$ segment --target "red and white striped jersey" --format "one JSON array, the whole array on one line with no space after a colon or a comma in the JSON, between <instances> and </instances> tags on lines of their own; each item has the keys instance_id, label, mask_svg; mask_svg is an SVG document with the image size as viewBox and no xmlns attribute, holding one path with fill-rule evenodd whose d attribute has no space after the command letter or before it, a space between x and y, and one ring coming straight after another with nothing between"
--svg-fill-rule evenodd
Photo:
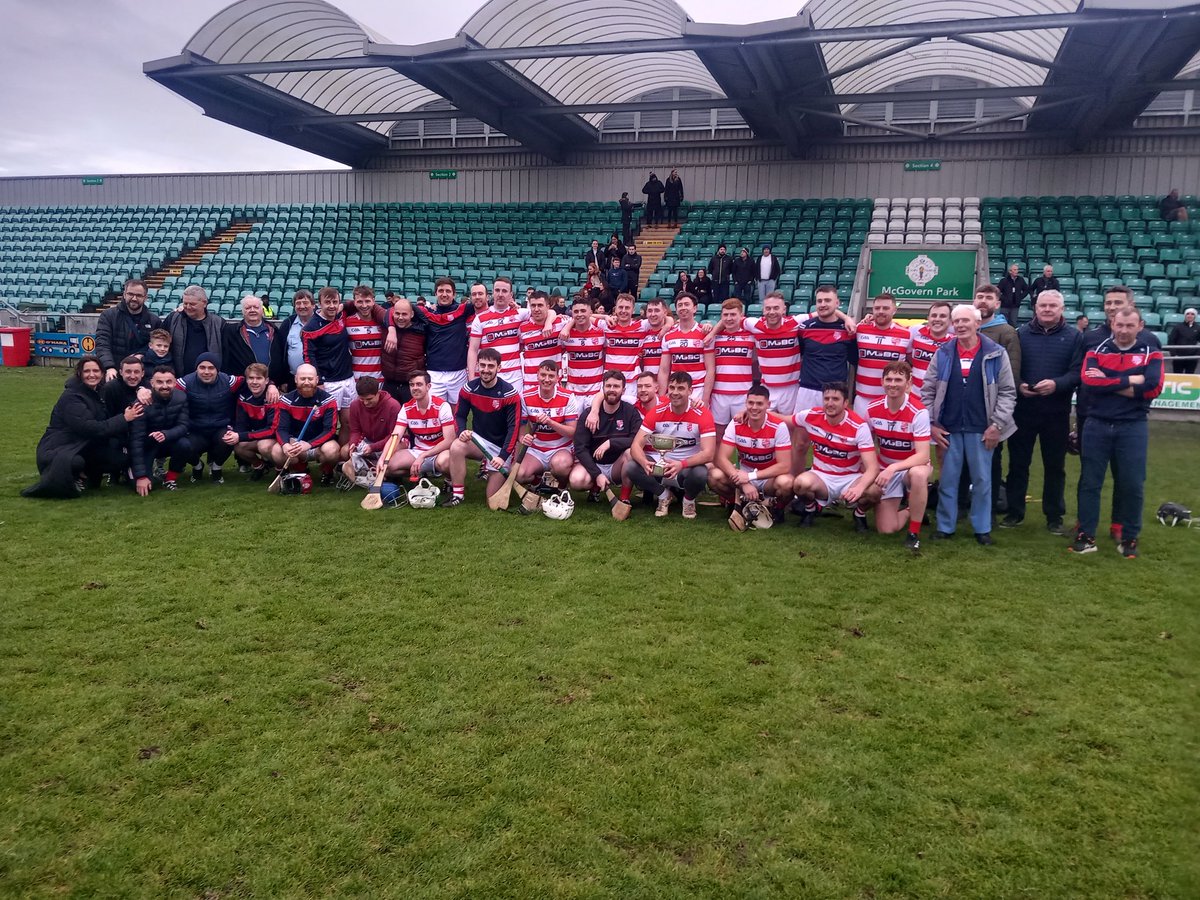
<instances>
[{"instance_id":1,"label":"red and white striped jersey","mask_svg":"<svg viewBox=\"0 0 1200 900\"><path fill-rule=\"evenodd\" d=\"M536 417L543 414L559 424L566 424L577 419L575 403L572 397L556 387L550 399L543 398L538 390L526 393L522 397L523 415L530 428L533 439L532 448L544 453L552 453L558 450L572 447L574 439L562 435L547 425L540 425L535 421Z\"/></svg>"},{"instance_id":2,"label":"red and white striped jersey","mask_svg":"<svg viewBox=\"0 0 1200 900\"><path fill-rule=\"evenodd\" d=\"M930 439L930 421L928 411L916 398L910 395L898 411L893 412L888 408L886 396L871 404L868 410L867 421L877 440L879 461L884 466L902 462L915 454L917 443L928 443Z\"/></svg>"},{"instance_id":3,"label":"red and white striped jersey","mask_svg":"<svg viewBox=\"0 0 1200 900\"><path fill-rule=\"evenodd\" d=\"M563 343L567 364L567 391L576 396L591 396L599 393L602 388L606 339L604 331L594 324L584 331L579 331L572 327Z\"/></svg>"},{"instance_id":4,"label":"red and white striped jersey","mask_svg":"<svg viewBox=\"0 0 1200 900\"><path fill-rule=\"evenodd\" d=\"M712 351L715 357L714 364L714 381L711 393L726 395L744 395L753 384L753 360L756 347L756 339L747 329L741 329L735 332L722 332L714 340Z\"/></svg>"},{"instance_id":5,"label":"red and white striped jersey","mask_svg":"<svg viewBox=\"0 0 1200 900\"><path fill-rule=\"evenodd\" d=\"M762 318L744 318L743 327L756 338L758 360L763 385L770 390L794 386L799 382L801 353L798 337L801 320L785 315L778 328L769 329Z\"/></svg>"},{"instance_id":6,"label":"red and white striped jersey","mask_svg":"<svg viewBox=\"0 0 1200 900\"><path fill-rule=\"evenodd\" d=\"M713 352L704 346L705 334L698 326L686 330L677 325L667 331L662 338L662 353L670 353L670 373L686 372L692 377L692 391L698 391L705 386L707 374L705 362L705 357Z\"/></svg>"},{"instance_id":7,"label":"red and white striped jersey","mask_svg":"<svg viewBox=\"0 0 1200 900\"><path fill-rule=\"evenodd\" d=\"M477 315L471 325L470 336L480 338L479 349L492 348L501 354L501 360L499 376L515 386L520 383L522 370L520 331L521 323L528 318L528 311L513 306L501 313L492 307ZM468 373L468 377L474 377L476 373Z\"/></svg>"},{"instance_id":8,"label":"red and white striped jersey","mask_svg":"<svg viewBox=\"0 0 1200 900\"><path fill-rule=\"evenodd\" d=\"M895 324L886 329L879 328L873 321L859 325L857 331L857 360L855 378L855 397L875 399L883 396L882 377L883 369L891 362L906 360L911 346L911 335L909 329Z\"/></svg>"},{"instance_id":9,"label":"red and white striped jersey","mask_svg":"<svg viewBox=\"0 0 1200 900\"><path fill-rule=\"evenodd\" d=\"M722 445L738 448L738 469L749 472L756 472L772 466L775 462L776 452L781 449L790 449L792 445L789 429L785 418L768 413L761 429L754 430L746 423L730 422L726 428L722 440Z\"/></svg>"},{"instance_id":10,"label":"red and white striped jersey","mask_svg":"<svg viewBox=\"0 0 1200 900\"><path fill-rule=\"evenodd\" d=\"M343 322L349 339L353 374L354 379L370 376L379 380L383 379L381 359L385 330L385 326L378 323L372 317L362 318L356 311L343 315Z\"/></svg>"},{"instance_id":11,"label":"red and white striped jersey","mask_svg":"<svg viewBox=\"0 0 1200 900\"><path fill-rule=\"evenodd\" d=\"M447 424L453 425L455 421L453 412L450 404L434 396L428 396L428 407L422 411L416 399L412 399L403 405L396 419L396 431L401 432L407 428L411 438L411 447L414 452L427 451L443 440L443 427Z\"/></svg>"},{"instance_id":12,"label":"red and white striped jersey","mask_svg":"<svg viewBox=\"0 0 1200 900\"><path fill-rule=\"evenodd\" d=\"M836 425L829 423L822 407L816 407L793 416L793 421L796 426L804 429L810 438L812 449L812 469L823 474L836 475L848 475L860 473L864 470L861 457L864 451L874 452L874 445L870 430L866 422L852 411L847 408L843 420Z\"/></svg>"},{"instance_id":13,"label":"red and white striped jersey","mask_svg":"<svg viewBox=\"0 0 1200 900\"><path fill-rule=\"evenodd\" d=\"M649 406L644 406L640 400L635 400L634 405L638 412L644 420L649 413L657 406L668 402L668 398L665 394L657 397Z\"/></svg>"},{"instance_id":14,"label":"red and white striped jersey","mask_svg":"<svg viewBox=\"0 0 1200 900\"><path fill-rule=\"evenodd\" d=\"M553 316L552 331L548 336L544 333L545 325L539 325L530 319L521 323L519 333L522 360L523 382L522 393L538 389L538 368L541 363L548 360L562 364L562 344L559 336L563 323L560 316Z\"/></svg>"},{"instance_id":15,"label":"red and white striped jersey","mask_svg":"<svg viewBox=\"0 0 1200 900\"><path fill-rule=\"evenodd\" d=\"M604 369L619 371L626 377L627 382L632 381L641 370L640 366L643 341L650 327L648 321L634 319L627 327L616 324L608 325L607 320L600 319L597 323L606 334L606 344Z\"/></svg>"},{"instance_id":16,"label":"red and white striped jersey","mask_svg":"<svg viewBox=\"0 0 1200 900\"><path fill-rule=\"evenodd\" d=\"M919 393L931 361L937 350L942 344L954 339L953 331L948 331L946 336L939 340L931 335L927 324L917 325L910 328L911 339L909 354L909 361L912 367L912 389L913 393Z\"/></svg>"},{"instance_id":17,"label":"red and white striped jersey","mask_svg":"<svg viewBox=\"0 0 1200 900\"><path fill-rule=\"evenodd\" d=\"M646 445L651 446L647 436L655 434L668 435L676 438L676 447L665 453L666 458L683 462L697 450L703 437L715 435L715 425L708 407L698 411L692 404L681 414L674 413L669 401L656 406L644 419L639 433L644 440ZM652 450L651 460L658 460L658 450Z\"/></svg>"},{"instance_id":18,"label":"red and white striped jersey","mask_svg":"<svg viewBox=\"0 0 1200 900\"><path fill-rule=\"evenodd\" d=\"M646 327L650 329L643 338L641 344L641 370L657 376L661 364L662 344L663 333L654 331L648 322Z\"/></svg>"}]
</instances>

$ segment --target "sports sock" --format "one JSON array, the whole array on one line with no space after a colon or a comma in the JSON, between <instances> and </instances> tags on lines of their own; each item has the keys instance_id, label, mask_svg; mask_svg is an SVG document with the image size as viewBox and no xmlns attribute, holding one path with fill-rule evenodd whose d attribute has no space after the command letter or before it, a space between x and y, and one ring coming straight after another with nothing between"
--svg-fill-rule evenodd
<instances>
[{"instance_id":1,"label":"sports sock","mask_svg":"<svg viewBox=\"0 0 1200 900\"><path fill-rule=\"evenodd\" d=\"M921 523L920 519L914 519L910 518L908 525L908 530L911 535L919 536L921 527Z\"/></svg>"},{"instance_id":2,"label":"sports sock","mask_svg":"<svg viewBox=\"0 0 1200 900\"><path fill-rule=\"evenodd\" d=\"M628 503L630 501L633 489L632 484L623 484L621 488L619 496L621 501Z\"/></svg>"},{"instance_id":3,"label":"sports sock","mask_svg":"<svg viewBox=\"0 0 1200 900\"><path fill-rule=\"evenodd\" d=\"M165 481L170 482L175 482L178 477L178 473L172 471L168 471L165 476Z\"/></svg>"},{"instance_id":4,"label":"sports sock","mask_svg":"<svg viewBox=\"0 0 1200 900\"><path fill-rule=\"evenodd\" d=\"M322 463L320 466L320 472L327 474L331 474L334 468L332 463Z\"/></svg>"},{"instance_id":5,"label":"sports sock","mask_svg":"<svg viewBox=\"0 0 1200 900\"><path fill-rule=\"evenodd\" d=\"M853 513L856 517L865 518L867 517L867 510L857 505L854 509Z\"/></svg>"},{"instance_id":6,"label":"sports sock","mask_svg":"<svg viewBox=\"0 0 1200 900\"><path fill-rule=\"evenodd\" d=\"M804 508L806 513L815 513L819 511L819 506L815 501L811 501L806 503Z\"/></svg>"},{"instance_id":7,"label":"sports sock","mask_svg":"<svg viewBox=\"0 0 1200 900\"><path fill-rule=\"evenodd\" d=\"M452 484L451 487L452 493L455 498L465 498L465 485L461 484Z\"/></svg>"}]
</instances>

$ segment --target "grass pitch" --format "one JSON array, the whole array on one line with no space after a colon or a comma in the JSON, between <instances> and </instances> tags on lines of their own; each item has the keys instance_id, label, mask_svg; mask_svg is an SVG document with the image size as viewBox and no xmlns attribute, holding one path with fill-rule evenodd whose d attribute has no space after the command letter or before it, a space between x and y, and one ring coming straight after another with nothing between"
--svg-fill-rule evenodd
<instances>
[{"instance_id":1,"label":"grass pitch","mask_svg":"<svg viewBox=\"0 0 1200 900\"><path fill-rule=\"evenodd\" d=\"M704 507L697 522L659 521L640 507L624 525L609 520L607 506L580 505L567 523L489 512L474 481L464 509L361 511L361 492L276 498L238 476L145 499L107 488L74 502L27 501L16 494L36 476L32 453L64 378L61 370L1 370L0 405L9 440L0 465L0 894L144 897L348 896L445 897L1197 897L1200 794L1196 570L1200 531L1147 524L1140 561L1123 561L1105 540L1102 552L1077 559L1041 528L1035 503L1023 529L999 532L990 551L962 538L909 559L895 537L855 537L849 519L737 535ZM1154 425L1147 505L1173 499L1197 507L1196 426Z\"/></svg>"}]
</instances>

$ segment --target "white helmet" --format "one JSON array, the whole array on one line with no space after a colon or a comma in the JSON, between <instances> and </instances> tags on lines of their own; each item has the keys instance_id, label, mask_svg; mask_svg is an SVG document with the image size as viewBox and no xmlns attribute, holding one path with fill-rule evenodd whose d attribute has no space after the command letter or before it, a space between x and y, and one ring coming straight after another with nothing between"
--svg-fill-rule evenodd
<instances>
[{"instance_id":1,"label":"white helmet","mask_svg":"<svg viewBox=\"0 0 1200 900\"><path fill-rule=\"evenodd\" d=\"M567 489L543 499L542 507L544 514L551 519L562 520L568 519L572 515L574 508L574 501Z\"/></svg>"},{"instance_id":2,"label":"white helmet","mask_svg":"<svg viewBox=\"0 0 1200 900\"><path fill-rule=\"evenodd\" d=\"M408 492L409 503L412 507L420 509L428 509L436 506L441 490L426 478L421 478L417 485Z\"/></svg>"}]
</instances>

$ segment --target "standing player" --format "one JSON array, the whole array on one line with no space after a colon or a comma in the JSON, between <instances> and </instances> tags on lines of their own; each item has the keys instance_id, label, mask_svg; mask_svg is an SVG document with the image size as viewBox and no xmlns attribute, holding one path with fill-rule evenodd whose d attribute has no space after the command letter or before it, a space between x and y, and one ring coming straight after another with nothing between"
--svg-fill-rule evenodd
<instances>
[{"instance_id":1,"label":"standing player","mask_svg":"<svg viewBox=\"0 0 1200 900\"><path fill-rule=\"evenodd\" d=\"M521 382L513 382L520 385L522 394L538 389L538 368L542 362L553 361L561 367L562 357L562 346L559 332L562 323L551 308L549 295L545 291L535 290L527 299L528 320L522 322L519 331L523 376Z\"/></svg>"},{"instance_id":2,"label":"standing player","mask_svg":"<svg viewBox=\"0 0 1200 900\"><path fill-rule=\"evenodd\" d=\"M801 361L796 411L797 416L824 404L824 384L843 383L848 380L850 366L856 358L856 346L853 331L849 328L840 310L840 301L833 285L820 285L815 290L816 315L802 322L798 335L801 352Z\"/></svg>"},{"instance_id":3,"label":"standing player","mask_svg":"<svg viewBox=\"0 0 1200 900\"><path fill-rule=\"evenodd\" d=\"M719 325L712 330L716 337L712 338L713 376L705 385L702 398L705 405L710 407L717 432L723 435L726 427L745 406L747 393L752 384L756 341L754 335L743 326L743 304L738 298L723 301Z\"/></svg>"},{"instance_id":4,"label":"standing player","mask_svg":"<svg viewBox=\"0 0 1200 900\"><path fill-rule=\"evenodd\" d=\"M648 324L648 331L641 344L641 371L649 373L657 377L661 362L663 334L673 325L673 320L667 313L663 300L655 298L647 301L644 308L645 320Z\"/></svg>"},{"instance_id":5,"label":"standing player","mask_svg":"<svg viewBox=\"0 0 1200 900\"><path fill-rule=\"evenodd\" d=\"M382 360L385 338L389 337L388 323L389 319L388 310L378 304L372 286L365 284L354 287L352 303L344 309L344 324L350 343L353 377L357 379L366 376L373 377L378 383L383 381Z\"/></svg>"},{"instance_id":6,"label":"standing player","mask_svg":"<svg viewBox=\"0 0 1200 900\"><path fill-rule=\"evenodd\" d=\"M598 422L594 429L585 422L577 422L574 440L576 463L570 474L570 487L575 490L589 490L589 500L598 499L597 494L621 482L628 451L642 422L642 416L632 404L622 399L625 391L625 378L620 372L613 370L605 373L600 407L597 411ZM648 384L652 384L652 376L643 376Z\"/></svg>"},{"instance_id":7,"label":"standing player","mask_svg":"<svg viewBox=\"0 0 1200 900\"><path fill-rule=\"evenodd\" d=\"M792 442L787 424L782 418L768 412L770 393L766 386L756 385L749 389L745 398L745 412L741 422L731 420L725 427L715 465L710 471L710 482L714 491L739 505L750 501L767 502L777 523L782 522L785 505L792 496L793 480L791 473ZM742 512L736 508L730 522L735 522ZM735 451L738 457L736 466L733 460ZM732 298L725 303L740 301Z\"/></svg>"},{"instance_id":8,"label":"standing player","mask_svg":"<svg viewBox=\"0 0 1200 900\"><path fill-rule=\"evenodd\" d=\"M488 475L486 492L489 496L499 489L504 479L503 473L517 441L520 419L520 394L513 386L498 377L501 356L494 348L485 348L479 352L477 363L481 375L463 385L456 414L457 439L450 446L448 464L451 482L451 496L442 502L443 507L452 508L461 504L465 497L466 459L480 460L483 464L480 470ZM473 437L486 448L487 454L473 441ZM467 428L467 415L471 416L471 430Z\"/></svg>"},{"instance_id":9,"label":"standing player","mask_svg":"<svg viewBox=\"0 0 1200 900\"><path fill-rule=\"evenodd\" d=\"M912 389L914 394L919 397L926 373L933 357L942 344L954 339L954 335L950 330L951 303L940 301L931 304L928 309L926 323L912 326L910 333L911 337L909 359L912 369Z\"/></svg>"},{"instance_id":10,"label":"standing player","mask_svg":"<svg viewBox=\"0 0 1200 900\"><path fill-rule=\"evenodd\" d=\"M501 357L500 377L514 386L522 384L522 371L520 329L521 323L528 318L528 313L516 306L513 297L511 280L505 277L496 277L493 287L493 306L477 314L471 324L467 358L467 370L473 378L476 374L476 359L480 349L490 347L496 350Z\"/></svg>"},{"instance_id":11,"label":"standing player","mask_svg":"<svg viewBox=\"0 0 1200 900\"><path fill-rule=\"evenodd\" d=\"M632 404L635 394L635 378L640 368L643 341L654 328L647 319L633 319L634 297L628 293L620 293L616 300L613 320L603 319L598 322L606 334L604 369L609 372L619 372L623 377L626 392L622 399Z\"/></svg>"},{"instance_id":12,"label":"standing player","mask_svg":"<svg viewBox=\"0 0 1200 900\"><path fill-rule=\"evenodd\" d=\"M755 338L761 382L769 390L771 410L785 417L790 417L795 413L801 363L800 348L798 340L800 320L786 315L786 306L782 291L771 291L764 300L762 318L745 318L744 326Z\"/></svg>"},{"instance_id":13,"label":"standing player","mask_svg":"<svg viewBox=\"0 0 1200 900\"><path fill-rule=\"evenodd\" d=\"M715 427L708 409L695 409L691 402L693 383L687 372L677 371L670 376L668 384L668 402L656 406L644 419L630 450L631 464L625 467L621 501L628 502L634 485L658 496L655 516L667 517L674 496L672 488L680 489L684 495L682 513L684 518L696 519L696 499L706 486L708 479L708 465L714 459L716 444ZM673 447L664 451L652 450L652 436L661 436L671 440ZM654 458L647 457L648 446ZM661 460L661 471L655 471Z\"/></svg>"},{"instance_id":14,"label":"standing player","mask_svg":"<svg viewBox=\"0 0 1200 900\"><path fill-rule=\"evenodd\" d=\"M467 360L468 328L476 311L474 305L458 303L455 297L455 282L450 277L440 277L435 283L436 308L431 311L417 304L414 310L416 319L424 325L426 337L426 361L431 380L431 389L435 395L457 406L460 392L467 379ZM390 330L396 330L394 322Z\"/></svg>"},{"instance_id":15,"label":"standing player","mask_svg":"<svg viewBox=\"0 0 1200 900\"><path fill-rule=\"evenodd\" d=\"M794 488L796 495L806 500L801 525L813 525L820 507L841 501L854 508L854 526L857 533L870 531L865 514L879 499L881 491L875 482L879 472L873 441L867 424L848 408L849 386L844 382L834 382L824 386L821 406L795 414L794 424L805 430L812 447L812 468L796 478Z\"/></svg>"},{"instance_id":16,"label":"standing player","mask_svg":"<svg viewBox=\"0 0 1200 900\"><path fill-rule=\"evenodd\" d=\"M404 473L412 480L450 472L450 451L456 436L454 414L449 403L431 395L431 380L428 372L416 371L409 376L410 400L402 406L395 418L394 434L402 437L407 433L410 446L394 451L387 470L392 473Z\"/></svg>"},{"instance_id":17,"label":"standing player","mask_svg":"<svg viewBox=\"0 0 1200 900\"><path fill-rule=\"evenodd\" d=\"M705 347L705 333L694 320L698 302L692 294L682 293L675 298L677 323L662 336L662 357L658 374L660 390L667 390L670 375L679 372L688 373L692 384L692 400L703 400L705 388L713 380L714 366L713 354Z\"/></svg>"},{"instance_id":18,"label":"standing player","mask_svg":"<svg viewBox=\"0 0 1200 900\"><path fill-rule=\"evenodd\" d=\"M571 308L571 318L567 321L560 334L565 351L567 374L566 383L568 392L575 402L577 412L586 412L594 397L601 391L605 350L605 332L599 325L593 323L591 307L587 297L580 295L573 300Z\"/></svg>"},{"instance_id":19,"label":"standing player","mask_svg":"<svg viewBox=\"0 0 1200 900\"><path fill-rule=\"evenodd\" d=\"M558 482L560 489L566 485L575 461L572 446L576 430L577 411L571 397L559 388L559 365L551 360L539 364L539 389L522 396L523 413L528 431L520 440L528 449L521 465L517 479L527 484L534 484L544 471L549 471Z\"/></svg>"},{"instance_id":20,"label":"standing player","mask_svg":"<svg viewBox=\"0 0 1200 900\"><path fill-rule=\"evenodd\" d=\"M911 369L906 361L894 361L885 366L881 377L886 396L869 405L867 421L878 442L878 458L883 467L874 483L882 492L876 511L876 529L883 534L893 534L908 525L904 546L915 552L920 550L920 530L927 504L932 467L930 463L930 424L928 411L911 392ZM908 509L901 509L900 505L906 491L908 498Z\"/></svg>"},{"instance_id":21,"label":"standing player","mask_svg":"<svg viewBox=\"0 0 1200 900\"><path fill-rule=\"evenodd\" d=\"M303 328L302 333L305 361L317 369L319 379L326 393L333 397L338 406L339 442L343 444L348 437L348 408L355 398L353 370L349 336L346 331L341 298L337 289L327 286L320 289L318 296L318 310Z\"/></svg>"},{"instance_id":22,"label":"standing player","mask_svg":"<svg viewBox=\"0 0 1200 900\"><path fill-rule=\"evenodd\" d=\"M865 321L858 326L856 333L857 354L855 372L855 396L853 409L861 417L866 418L868 406L885 396L882 381L883 370L889 363L904 360L908 357L911 346L910 330L894 323L896 308L894 296L889 293L881 293L873 299L871 321Z\"/></svg>"}]
</instances>

